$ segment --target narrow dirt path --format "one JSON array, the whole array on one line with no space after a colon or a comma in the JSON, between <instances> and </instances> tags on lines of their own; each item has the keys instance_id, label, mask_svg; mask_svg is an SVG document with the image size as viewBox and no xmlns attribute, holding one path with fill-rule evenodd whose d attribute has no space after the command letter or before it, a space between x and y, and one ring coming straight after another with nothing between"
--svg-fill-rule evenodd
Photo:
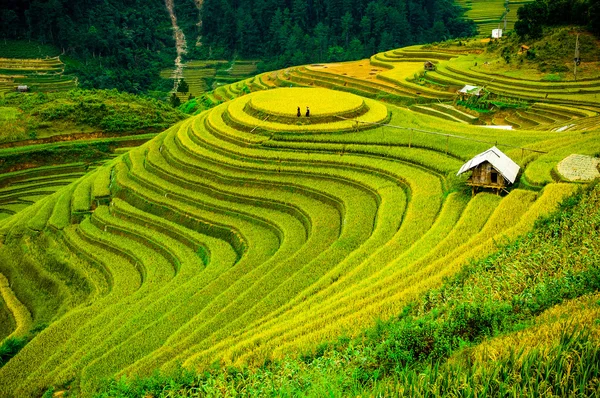
<instances>
[{"instance_id":1,"label":"narrow dirt path","mask_svg":"<svg viewBox=\"0 0 600 398\"><path fill-rule=\"evenodd\" d=\"M169 13L173 28L175 43L176 41L176 48L177 56L175 60L175 69L172 75L174 82L174 91L177 91L179 79L183 77L183 69L182 56L187 53L187 46L185 36L183 32L179 27L177 22L177 18L175 14L174 7L174 0L165 0L165 4Z\"/></svg>"},{"instance_id":2,"label":"narrow dirt path","mask_svg":"<svg viewBox=\"0 0 600 398\"><path fill-rule=\"evenodd\" d=\"M202 9L204 0L194 0L197 8L198 10L198 22L196 25L198 28L198 36L196 42L196 46L202 46L202 37L200 32L202 27Z\"/></svg>"}]
</instances>

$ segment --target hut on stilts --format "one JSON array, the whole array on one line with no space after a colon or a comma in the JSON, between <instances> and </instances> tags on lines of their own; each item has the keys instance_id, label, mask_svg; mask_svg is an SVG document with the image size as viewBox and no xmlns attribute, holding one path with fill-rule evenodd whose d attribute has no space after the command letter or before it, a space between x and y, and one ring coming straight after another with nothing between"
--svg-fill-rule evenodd
<instances>
[{"instance_id":1,"label":"hut on stilts","mask_svg":"<svg viewBox=\"0 0 600 398\"><path fill-rule=\"evenodd\" d=\"M475 194L478 188L484 188L493 189L498 195L502 190L506 191L507 186L513 184L516 180L520 168L521 167L495 146L479 154L464 164L460 169L456 175L460 175L468 171L473 171L466 183L472 187L472 193Z\"/></svg>"}]
</instances>

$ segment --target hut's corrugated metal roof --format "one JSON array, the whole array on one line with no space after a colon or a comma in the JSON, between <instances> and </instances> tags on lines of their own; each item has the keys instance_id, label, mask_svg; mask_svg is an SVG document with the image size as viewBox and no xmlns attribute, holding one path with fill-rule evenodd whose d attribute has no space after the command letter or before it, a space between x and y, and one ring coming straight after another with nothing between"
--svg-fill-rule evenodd
<instances>
[{"instance_id":1,"label":"hut's corrugated metal roof","mask_svg":"<svg viewBox=\"0 0 600 398\"><path fill-rule=\"evenodd\" d=\"M476 167L482 163L487 161L512 184L515 181L520 168L516 163L496 147L495 146L477 155L462 166L457 175L459 175Z\"/></svg>"},{"instance_id":2,"label":"hut's corrugated metal roof","mask_svg":"<svg viewBox=\"0 0 600 398\"><path fill-rule=\"evenodd\" d=\"M475 95L479 95L483 87L469 85L465 85L459 92L460 93Z\"/></svg>"}]
</instances>

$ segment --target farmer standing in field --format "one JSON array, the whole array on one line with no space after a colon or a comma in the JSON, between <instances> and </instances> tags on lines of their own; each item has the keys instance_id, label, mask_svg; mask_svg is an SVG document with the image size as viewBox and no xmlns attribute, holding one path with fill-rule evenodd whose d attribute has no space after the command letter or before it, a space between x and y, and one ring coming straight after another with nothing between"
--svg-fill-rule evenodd
<instances>
[{"instance_id":1,"label":"farmer standing in field","mask_svg":"<svg viewBox=\"0 0 600 398\"><path fill-rule=\"evenodd\" d=\"M306 117L310 117L310 111L308 106L307 105L306 113Z\"/></svg>"},{"instance_id":2,"label":"farmer standing in field","mask_svg":"<svg viewBox=\"0 0 600 398\"><path fill-rule=\"evenodd\" d=\"M297 108L297 117L300 117L301 115L301 111L299 105Z\"/></svg>"}]
</instances>

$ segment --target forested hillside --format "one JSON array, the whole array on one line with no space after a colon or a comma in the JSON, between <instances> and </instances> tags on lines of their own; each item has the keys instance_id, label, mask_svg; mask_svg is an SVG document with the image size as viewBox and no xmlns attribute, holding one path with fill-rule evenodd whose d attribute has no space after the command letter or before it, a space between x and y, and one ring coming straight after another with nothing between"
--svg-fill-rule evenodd
<instances>
[{"instance_id":1,"label":"forested hillside","mask_svg":"<svg viewBox=\"0 0 600 398\"><path fill-rule=\"evenodd\" d=\"M119 0L94 1L86 0L6 0L0 4L0 34L2 38L32 40L45 44L52 44L74 58L69 67L79 75L80 87L87 88L115 88L136 93L147 91L157 83L160 70L164 66L172 64L175 54L175 48L170 20L164 2L159 0L148 1L136 0L131 1ZM0 42L0 57L3 49ZM197 19L197 14L191 18Z\"/></svg>"},{"instance_id":2,"label":"forested hillside","mask_svg":"<svg viewBox=\"0 0 600 398\"><path fill-rule=\"evenodd\" d=\"M473 22L460 19L464 11L451 0L290 0L283 1L266 0L206 0L202 12L203 51L212 56L228 57L237 52L241 57L261 57L275 61L277 66L315 62L349 60L369 56L376 52L416 43L444 40L453 37L468 36L474 33Z\"/></svg>"},{"instance_id":3,"label":"forested hillside","mask_svg":"<svg viewBox=\"0 0 600 398\"><path fill-rule=\"evenodd\" d=\"M461 20L462 9L449 0L288 0L284 1L264 0L206 0L199 12L199 2L192 0L174 0L174 12L187 42L188 58L203 59L259 58L265 61L265 68L269 69L312 62L350 60L370 56L376 52L407 45L474 34L473 22ZM25 39L53 45L74 58L69 64L70 70L76 73L82 88L115 88L135 93L161 88L159 76L160 69L173 64L176 54L170 18L163 0L142 1L108 0L103 1L49 0L6 0L0 6L0 36L5 39ZM0 42L0 57L3 48Z\"/></svg>"},{"instance_id":4,"label":"forested hillside","mask_svg":"<svg viewBox=\"0 0 600 398\"><path fill-rule=\"evenodd\" d=\"M518 16L519 20L515 23L515 29L518 34L523 37L528 36L534 38L542 37L543 27L548 26L571 25L575 24L586 26L596 35L600 35L600 0L583 0L575 1L553 0L537 0L522 7L518 11Z\"/></svg>"}]
</instances>

